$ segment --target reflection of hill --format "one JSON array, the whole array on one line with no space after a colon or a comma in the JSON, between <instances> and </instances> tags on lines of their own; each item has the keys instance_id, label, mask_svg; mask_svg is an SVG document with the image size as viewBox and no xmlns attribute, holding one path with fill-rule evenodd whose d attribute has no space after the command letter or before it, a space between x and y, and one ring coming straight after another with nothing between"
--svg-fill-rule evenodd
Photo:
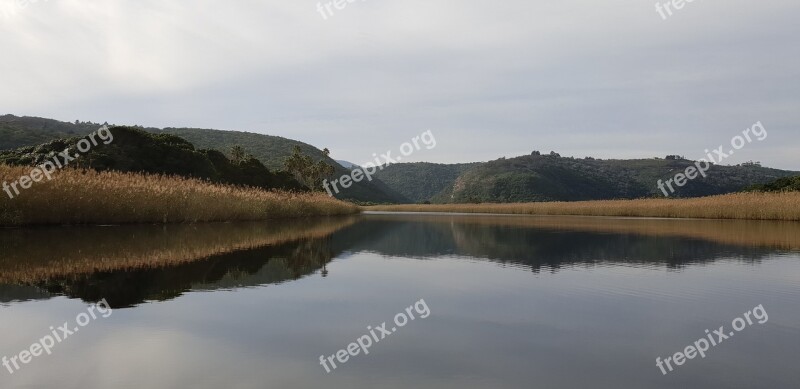
<instances>
[{"instance_id":1,"label":"reflection of hill","mask_svg":"<svg viewBox=\"0 0 800 389\"><path fill-rule=\"evenodd\" d=\"M230 223L160 226L134 226L19 229L0 230L0 283L35 283L54 278L75 277L103 271L158 268L188 263L215 255L288 242L306 238L323 237L356 221L356 216L345 217L301 219L251 223Z\"/></svg>"},{"instance_id":2,"label":"reflection of hill","mask_svg":"<svg viewBox=\"0 0 800 389\"><path fill-rule=\"evenodd\" d=\"M568 266L613 263L675 268L727 258L758 261L773 253L799 248L798 224L727 221L655 220L565 217L468 216L366 215L357 223L358 217L286 221L277 226L264 223L209 224L190 226L159 226L98 228L24 229L0 231L0 302L47 298L53 295L65 295L90 301L106 298L114 307L128 307L150 300L168 300L191 290L231 289L280 283L301 278L319 270L326 276L325 264L343 253L365 251L390 256L421 258L452 256L482 259L538 271Z\"/></svg>"},{"instance_id":3,"label":"reflection of hill","mask_svg":"<svg viewBox=\"0 0 800 389\"><path fill-rule=\"evenodd\" d=\"M83 276L63 278L55 278L36 284L42 289L57 295L64 295L89 301L96 301L106 298L110 305L116 308L133 306L149 300L163 301L177 297L190 290L204 290L227 289L273 284L299 279L323 268L335 255L329 250L327 238L315 238L289 243L221 254L205 259L163 268L144 268L122 271L106 271Z\"/></svg>"},{"instance_id":4,"label":"reflection of hill","mask_svg":"<svg viewBox=\"0 0 800 389\"><path fill-rule=\"evenodd\" d=\"M799 224L727 221L584 218L495 217L485 216L368 215L363 222L334 234L334 242L344 235L346 240L357 239L350 249L356 251L373 251L385 255L423 258L446 255L465 256L530 267L537 272L541 267L556 268L567 264L609 262L660 265L679 267L687 264L708 262L723 257L737 257L749 260L757 260L776 250L800 247Z\"/></svg>"}]
</instances>

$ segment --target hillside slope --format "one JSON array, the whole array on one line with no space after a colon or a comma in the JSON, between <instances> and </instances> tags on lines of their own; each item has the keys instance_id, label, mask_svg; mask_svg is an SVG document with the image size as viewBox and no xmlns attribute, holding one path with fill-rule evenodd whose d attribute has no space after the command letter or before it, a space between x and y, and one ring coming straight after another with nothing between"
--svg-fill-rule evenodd
<instances>
[{"instance_id":1,"label":"hillside slope","mask_svg":"<svg viewBox=\"0 0 800 389\"><path fill-rule=\"evenodd\" d=\"M12 115L2 115L0 118L0 150L8 150L22 147L38 145L53 140L86 135L98 129L102 124L98 124L85 122L81 123L70 123L49 119L33 117L19 117Z\"/></svg>"},{"instance_id":2,"label":"hillside slope","mask_svg":"<svg viewBox=\"0 0 800 389\"><path fill-rule=\"evenodd\" d=\"M288 173L271 171L255 158L232 161L219 151L207 149L197 149L189 142L179 137L166 134L153 134L135 128L115 126L110 128L103 142L71 161L69 165L101 171L110 171L173 175L189 178L196 178L218 183L256 187L264 189L280 189L300 191L309 191L306 187L298 182ZM68 148L72 151L76 151L76 144L85 137L74 137L63 139L57 139L35 146L25 147L13 150L0 151L0 163L19 166L35 166L54 159L60 152Z\"/></svg>"},{"instance_id":3,"label":"hillside slope","mask_svg":"<svg viewBox=\"0 0 800 389\"><path fill-rule=\"evenodd\" d=\"M374 175L392 189L401 194L413 202L418 203L430 201L438 194L452 186L457 178L470 169L476 167L481 163L453 164L413 163L400 163L387 166Z\"/></svg>"},{"instance_id":4,"label":"hillside slope","mask_svg":"<svg viewBox=\"0 0 800 389\"><path fill-rule=\"evenodd\" d=\"M273 172L283 170L283 163L291 154L294 146L299 146L304 153L311 156L316 160L323 159L337 170L333 176L337 178L350 172L320 150L308 144L285 138L253 133L207 129L173 128L160 129L154 128L144 128L137 126L137 128L151 133L175 135L189 141L198 149L212 149L228 154L232 147L236 145L242 146L246 152L251 154ZM86 135L98 129L100 124L86 122L77 124L36 117L20 117L12 115L0 116L0 150L9 150L46 143L54 140ZM336 196L337 198L367 203L385 203L410 202L406 198L390 189L382 183L375 181L357 183Z\"/></svg>"},{"instance_id":5,"label":"hillside slope","mask_svg":"<svg viewBox=\"0 0 800 389\"><path fill-rule=\"evenodd\" d=\"M335 168L334 179L350 173L350 171L315 147L305 143L281 137L246 132L188 128L166 128L162 130L154 129L147 129L150 131L175 135L188 140L198 147L221 150L226 152L236 145L242 146L246 152L251 154L265 164L268 168L276 170L283 169L283 162L290 156L294 147L298 145L304 154L311 156L315 160L324 160ZM355 183L349 188L341 192L335 196L340 199L372 203L387 203L408 202L408 200L376 180L372 182L363 181L359 183Z\"/></svg>"},{"instance_id":6,"label":"hillside slope","mask_svg":"<svg viewBox=\"0 0 800 389\"><path fill-rule=\"evenodd\" d=\"M658 179L666 181L695 163L691 160L677 159L601 160L591 158L581 159L567 158L551 155L530 155L513 158L496 160L475 166L462 174L448 187L433 198L434 202L445 203L486 202L576 201L583 200L624 199L665 196L657 186ZM705 178L699 177L682 187L675 186L676 192L670 197L697 197L735 192L751 185L767 183L783 177L797 175L797 172L766 168L758 166L730 166L714 165L709 169Z\"/></svg>"}]
</instances>

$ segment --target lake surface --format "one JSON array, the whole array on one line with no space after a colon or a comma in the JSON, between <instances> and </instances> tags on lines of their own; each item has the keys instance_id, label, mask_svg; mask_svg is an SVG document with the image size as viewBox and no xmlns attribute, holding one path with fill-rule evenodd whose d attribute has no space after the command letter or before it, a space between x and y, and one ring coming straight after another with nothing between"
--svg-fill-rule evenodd
<instances>
[{"instance_id":1,"label":"lake surface","mask_svg":"<svg viewBox=\"0 0 800 389\"><path fill-rule=\"evenodd\" d=\"M369 214L360 216L283 222L161 226L13 229L0 231L0 356L13 357L53 334L66 322L72 334L24 364L18 359L19 369L0 366L0 388L384 388L798 388L800 369L795 366L800 356L800 223L693 220L462 215ZM655 359L671 357L723 325L728 334L733 320L752 312L744 329L698 356L663 374ZM367 339L379 339L341 362L335 354L358 340L366 345ZM408 320L402 327L394 319L399 312ZM383 324L390 335L375 329Z\"/></svg>"}]
</instances>

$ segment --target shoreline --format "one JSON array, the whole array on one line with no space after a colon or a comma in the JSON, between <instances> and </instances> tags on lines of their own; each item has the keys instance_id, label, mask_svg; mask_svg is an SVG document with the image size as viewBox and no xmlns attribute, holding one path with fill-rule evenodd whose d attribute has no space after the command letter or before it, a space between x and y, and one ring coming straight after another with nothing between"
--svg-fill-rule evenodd
<instances>
[{"instance_id":1,"label":"shoreline","mask_svg":"<svg viewBox=\"0 0 800 389\"><path fill-rule=\"evenodd\" d=\"M0 227L104 225L188 224L211 222L268 221L320 216L355 215L361 211L357 205L330 198L322 193L269 190L220 184L194 178L136 173L126 173L68 168L54 173L51 180L43 180L27 188L23 194L14 198L0 195ZM13 167L0 164L0 183L26 174L27 167Z\"/></svg>"},{"instance_id":2,"label":"shoreline","mask_svg":"<svg viewBox=\"0 0 800 389\"><path fill-rule=\"evenodd\" d=\"M695 198L677 199L596 200L592 201L564 202L514 203L452 204L420 204L361 206L362 211L371 212L413 213L418 214L431 213L477 215L581 216L647 219L656 219L753 220L800 221L800 192L785 192L773 193L749 192Z\"/></svg>"}]
</instances>

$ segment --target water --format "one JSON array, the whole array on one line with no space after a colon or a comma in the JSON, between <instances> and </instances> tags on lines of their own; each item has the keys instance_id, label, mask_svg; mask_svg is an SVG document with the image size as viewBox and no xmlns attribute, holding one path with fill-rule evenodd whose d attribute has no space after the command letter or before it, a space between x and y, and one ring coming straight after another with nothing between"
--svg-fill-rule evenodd
<instances>
[{"instance_id":1,"label":"water","mask_svg":"<svg viewBox=\"0 0 800 389\"><path fill-rule=\"evenodd\" d=\"M562 217L372 214L363 216L287 222L162 226L19 229L0 231L0 356L15 357L65 322L80 330L20 367L12 374L0 365L0 387L5 388L434 388L797 388L800 375L794 366L800 353L800 225L796 223ZM769 318L761 325L756 319L739 333L663 376L655 358L668 358L722 326L729 332L732 320L761 305ZM328 373L319 361L367 335L384 322L397 330L355 356ZM94 310L95 317L79 328L76 317L104 298L112 310ZM396 313L416 316L401 328L394 323Z\"/></svg>"}]
</instances>

